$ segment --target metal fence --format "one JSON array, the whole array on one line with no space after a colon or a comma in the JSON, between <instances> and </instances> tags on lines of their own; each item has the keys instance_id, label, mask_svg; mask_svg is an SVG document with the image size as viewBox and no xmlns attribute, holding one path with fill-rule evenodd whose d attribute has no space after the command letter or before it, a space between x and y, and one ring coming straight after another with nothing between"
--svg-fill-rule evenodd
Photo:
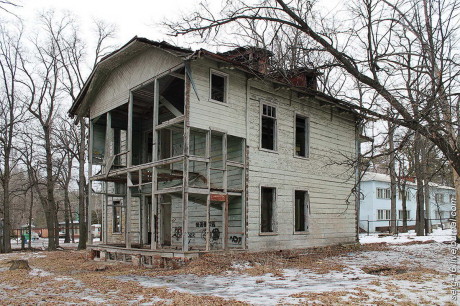
<instances>
[{"instance_id":1,"label":"metal fence","mask_svg":"<svg viewBox=\"0 0 460 306\"><path fill-rule=\"evenodd\" d=\"M387 220L359 220L360 233L365 233L369 235L373 233L391 233L391 224L394 220L396 223L396 235L403 231L403 219L389 219ZM451 218L437 218L435 219L425 219L425 230L429 224L432 228L437 226L443 228L447 227L450 221L455 220ZM415 219L407 219L407 230L415 229Z\"/></svg>"}]
</instances>

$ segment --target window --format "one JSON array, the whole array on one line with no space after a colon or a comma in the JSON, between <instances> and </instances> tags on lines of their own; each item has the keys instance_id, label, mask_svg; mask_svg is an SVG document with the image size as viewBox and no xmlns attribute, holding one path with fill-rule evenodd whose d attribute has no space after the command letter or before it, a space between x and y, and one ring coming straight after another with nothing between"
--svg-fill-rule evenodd
<instances>
[{"instance_id":1,"label":"window","mask_svg":"<svg viewBox=\"0 0 460 306\"><path fill-rule=\"evenodd\" d=\"M218 102L226 103L227 101L227 90L228 76L225 74L211 70L210 77L210 100Z\"/></svg>"},{"instance_id":2,"label":"window","mask_svg":"<svg viewBox=\"0 0 460 306\"><path fill-rule=\"evenodd\" d=\"M390 220L391 215L390 210L377 210L377 220Z\"/></svg>"},{"instance_id":3,"label":"window","mask_svg":"<svg viewBox=\"0 0 460 306\"><path fill-rule=\"evenodd\" d=\"M435 199L436 203L444 203L444 194L440 193L436 193L435 195Z\"/></svg>"},{"instance_id":4,"label":"window","mask_svg":"<svg viewBox=\"0 0 460 306\"><path fill-rule=\"evenodd\" d=\"M270 150L276 150L276 124L277 126L276 117L276 107L264 104L262 105L261 126L261 144L262 148Z\"/></svg>"},{"instance_id":5,"label":"window","mask_svg":"<svg viewBox=\"0 0 460 306\"><path fill-rule=\"evenodd\" d=\"M410 201L410 194L409 190L405 190L406 200L406 201ZM398 193L398 196L401 201L403 198L403 194L400 190Z\"/></svg>"},{"instance_id":6,"label":"window","mask_svg":"<svg viewBox=\"0 0 460 306\"><path fill-rule=\"evenodd\" d=\"M274 206L276 194L275 188L265 187L261 187L261 233L267 233L274 232Z\"/></svg>"},{"instance_id":7,"label":"window","mask_svg":"<svg viewBox=\"0 0 460 306\"><path fill-rule=\"evenodd\" d=\"M296 190L295 193L295 229L296 232L304 232L308 230L308 222L309 200L309 196L307 191L300 191Z\"/></svg>"},{"instance_id":8,"label":"window","mask_svg":"<svg viewBox=\"0 0 460 306\"><path fill-rule=\"evenodd\" d=\"M403 210L399 210L398 213L398 219L401 219L402 220L404 215L403 212L404 212ZM406 219L409 220L410 218L410 211L408 210L406 210Z\"/></svg>"},{"instance_id":9,"label":"window","mask_svg":"<svg viewBox=\"0 0 460 306\"><path fill-rule=\"evenodd\" d=\"M388 188L377 188L377 198L380 199L389 199L391 198L390 193L390 189Z\"/></svg>"},{"instance_id":10,"label":"window","mask_svg":"<svg viewBox=\"0 0 460 306\"><path fill-rule=\"evenodd\" d=\"M113 201L113 227L112 232L115 233L121 233L123 229L122 211L123 207L121 201Z\"/></svg>"},{"instance_id":11,"label":"window","mask_svg":"<svg viewBox=\"0 0 460 306\"><path fill-rule=\"evenodd\" d=\"M295 155L297 156L304 157L308 157L309 155L309 122L307 117L296 115L295 120Z\"/></svg>"}]
</instances>

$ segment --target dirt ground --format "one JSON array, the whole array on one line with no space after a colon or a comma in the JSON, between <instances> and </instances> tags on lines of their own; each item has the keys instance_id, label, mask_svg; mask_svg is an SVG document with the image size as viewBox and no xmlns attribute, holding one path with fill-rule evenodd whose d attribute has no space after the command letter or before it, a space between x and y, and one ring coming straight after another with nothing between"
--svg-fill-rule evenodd
<instances>
[{"instance_id":1,"label":"dirt ground","mask_svg":"<svg viewBox=\"0 0 460 306\"><path fill-rule=\"evenodd\" d=\"M0 305L36 304L41 305L82 304L101 304L124 305L128 304L187 305L305 304L324 305L354 305L358 304L391 305L397 304L406 305L456 305L450 301L447 259L450 251L446 243L428 241L421 243L411 243L399 245L373 244L358 246L340 246L289 251L205 255L192 261L188 265L174 270L137 268L123 263L93 261L88 259L85 252L70 250L51 252L18 252L10 254L0 254ZM9 270L10 261L16 259L27 259L32 270Z\"/></svg>"}]
</instances>

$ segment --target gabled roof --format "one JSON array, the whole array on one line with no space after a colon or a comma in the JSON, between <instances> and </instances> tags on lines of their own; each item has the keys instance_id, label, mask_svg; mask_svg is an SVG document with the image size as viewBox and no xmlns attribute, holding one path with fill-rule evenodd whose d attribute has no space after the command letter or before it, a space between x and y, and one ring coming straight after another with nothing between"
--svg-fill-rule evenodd
<instances>
[{"instance_id":1,"label":"gabled roof","mask_svg":"<svg viewBox=\"0 0 460 306\"><path fill-rule=\"evenodd\" d=\"M240 62L233 60L225 55L229 52L221 53L214 53L204 49L200 49L196 51L175 46L165 42L158 42L136 36L120 48L107 55L100 60L91 73L69 111L70 116L78 115L82 116L86 115L89 107L88 103L98 90L104 83L112 71L122 63L134 57L148 48L159 48L171 54L184 60L193 59L204 57L220 62L224 62L239 70L243 71L260 79L269 81L282 87L285 87L298 93L299 96L313 97L319 100L323 103L330 104L342 110L353 113L359 118L365 117L354 109L353 105L344 101L340 100L316 90L301 87L297 87L279 80L268 74L261 73Z\"/></svg>"},{"instance_id":2,"label":"gabled roof","mask_svg":"<svg viewBox=\"0 0 460 306\"><path fill-rule=\"evenodd\" d=\"M194 52L192 50L174 46L166 42L158 42L136 36L129 41L123 46L102 58L97 64L88 78L79 94L69 110L69 114L72 116L76 115L77 113L81 115L86 113L88 106L83 103L87 100L87 95L90 90L96 88L104 83L111 72L114 69L124 62L134 57L148 48L154 47L159 48L177 57L185 57L190 55ZM82 110L78 109L83 106Z\"/></svg>"}]
</instances>

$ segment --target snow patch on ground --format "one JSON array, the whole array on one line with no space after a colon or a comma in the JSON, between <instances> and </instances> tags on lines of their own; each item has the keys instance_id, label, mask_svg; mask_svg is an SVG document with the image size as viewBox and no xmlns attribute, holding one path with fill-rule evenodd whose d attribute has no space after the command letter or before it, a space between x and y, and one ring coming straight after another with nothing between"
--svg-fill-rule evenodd
<instances>
[{"instance_id":1,"label":"snow patch on ground","mask_svg":"<svg viewBox=\"0 0 460 306\"><path fill-rule=\"evenodd\" d=\"M353 252L344 255L326 259L332 263L339 263L347 267L341 271L332 271L326 274L321 274L310 270L292 269L282 269L282 276L269 274L254 277L243 273L245 269L250 268L250 264L246 262L236 262L226 274L201 276L191 275L158 276L154 277L129 275L114 277L123 281L135 281L146 287L166 287L171 290L198 295L209 295L221 297L227 299L234 299L256 305L269 305L312 302L301 297L293 297L293 295L303 293L312 293L345 292L342 301L356 301L363 293L368 296L366 302L377 302L384 300L395 303L403 301L423 304L427 301L442 304L450 301L448 272L450 267L449 244L442 242L451 240L451 230L442 231L438 230L428 237L416 237L411 233L401 237L390 237L392 243L389 250L375 251ZM405 271L398 275L376 275L363 272L365 268L380 266L399 268ZM437 242L429 243L402 245L396 245L395 239L400 243L412 241L421 241L434 240ZM417 274L422 268L435 270L432 275L429 271L421 275ZM374 242L382 242L380 238ZM372 243L371 239L366 243Z\"/></svg>"},{"instance_id":2,"label":"snow patch on ground","mask_svg":"<svg viewBox=\"0 0 460 306\"><path fill-rule=\"evenodd\" d=\"M378 243L385 242L391 244L398 244L410 242L417 241L423 242L433 240L437 242L447 242L454 241L454 236L451 229L444 229L446 230L439 229L435 229L432 233L427 236L416 236L415 231L412 230L407 233L400 233L394 236L387 236L379 237L379 234L369 234L371 235L364 234L360 234L359 240L361 244Z\"/></svg>"},{"instance_id":3,"label":"snow patch on ground","mask_svg":"<svg viewBox=\"0 0 460 306\"><path fill-rule=\"evenodd\" d=\"M51 273L41 269L32 269L29 273L30 276L45 277L50 276L53 274Z\"/></svg>"}]
</instances>

